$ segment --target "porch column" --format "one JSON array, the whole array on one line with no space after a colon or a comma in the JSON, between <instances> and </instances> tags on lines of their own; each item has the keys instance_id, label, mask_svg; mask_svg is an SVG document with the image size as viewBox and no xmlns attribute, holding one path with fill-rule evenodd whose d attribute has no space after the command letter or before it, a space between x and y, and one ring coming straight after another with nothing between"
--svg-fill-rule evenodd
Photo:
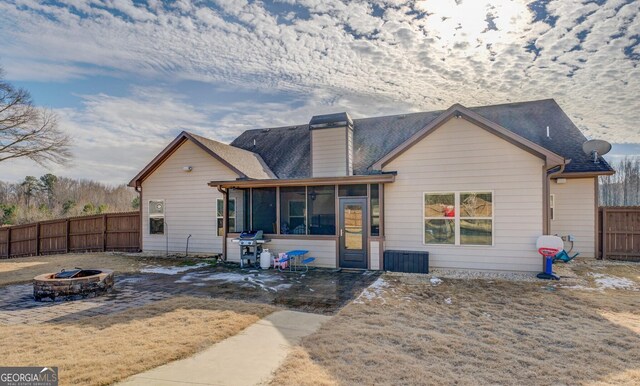
<instances>
[{"instance_id":1,"label":"porch column","mask_svg":"<svg viewBox=\"0 0 640 386\"><path fill-rule=\"evenodd\" d=\"M227 245L228 221L229 212L228 203L228 189L224 189L219 186L217 186L218 191L223 195L223 216L222 221L223 219L222 243L222 258L225 262L227 259ZM216 226L217 228L217 223Z\"/></svg>"}]
</instances>

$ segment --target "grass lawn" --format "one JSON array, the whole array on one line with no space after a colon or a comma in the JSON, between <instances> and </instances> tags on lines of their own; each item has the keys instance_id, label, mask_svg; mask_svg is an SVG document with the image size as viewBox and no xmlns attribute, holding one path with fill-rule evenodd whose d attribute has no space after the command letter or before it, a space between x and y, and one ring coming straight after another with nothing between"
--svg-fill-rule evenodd
<instances>
[{"instance_id":1,"label":"grass lawn","mask_svg":"<svg viewBox=\"0 0 640 386\"><path fill-rule=\"evenodd\" d=\"M574 270L580 283L518 282L502 280L443 279L441 283L422 278L385 275L366 294L343 309L316 333L304 339L302 345L291 355L272 381L273 385L381 384L385 385L442 384L474 385L479 384L543 385L556 384L602 385L607 384L640 385L640 264L612 264L597 262L593 265L576 261ZM613 282L625 284L625 289L610 289Z\"/></svg>"},{"instance_id":2,"label":"grass lawn","mask_svg":"<svg viewBox=\"0 0 640 386\"><path fill-rule=\"evenodd\" d=\"M73 254L51 255L6 259L0 260L0 286L29 282L37 275L50 272L58 272L62 269L68 269L76 267L87 268L107 268L119 272L138 272L143 266L154 265L165 265L169 266L179 264L188 265L194 263L193 259L158 258L143 256L133 256L104 253L88 253L86 254Z\"/></svg>"},{"instance_id":3,"label":"grass lawn","mask_svg":"<svg viewBox=\"0 0 640 386\"><path fill-rule=\"evenodd\" d=\"M111 315L89 317L73 323L49 323L29 325L0 325L0 340L2 347L0 354L0 362L4 366L46 365L59 367L60 384L107 385L168 362L189 356L233 335L276 309L265 305L187 297L177 297Z\"/></svg>"}]
</instances>

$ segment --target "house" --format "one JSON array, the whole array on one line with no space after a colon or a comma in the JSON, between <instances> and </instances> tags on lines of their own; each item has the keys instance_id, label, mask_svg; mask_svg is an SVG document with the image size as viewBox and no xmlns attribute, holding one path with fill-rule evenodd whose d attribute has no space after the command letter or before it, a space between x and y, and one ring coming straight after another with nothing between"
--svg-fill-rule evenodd
<instances>
[{"instance_id":1,"label":"house","mask_svg":"<svg viewBox=\"0 0 640 386\"><path fill-rule=\"evenodd\" d=\"M231 242L242 230L262 230L272 240L268 247L275 253L302 248L309 250L317 266L381 270L385 250L429 251L430 266L457 269L540 272L542 260L535 248L536 237L545 234L572 235L573 250L594 257L597 249L598 176L614 173L604 159L595 160L581 149L586 139L553 99L469 108L456 104L446 110L359 119L353 119L346 113L315 116L305 125L248 130L228 145L183 131L129 183L141 193L142 247L144 251L183 252L190 234L189 251L196 253L222 253L230 262L239 260L239 247Z\"/></svg>"}]
</instances>

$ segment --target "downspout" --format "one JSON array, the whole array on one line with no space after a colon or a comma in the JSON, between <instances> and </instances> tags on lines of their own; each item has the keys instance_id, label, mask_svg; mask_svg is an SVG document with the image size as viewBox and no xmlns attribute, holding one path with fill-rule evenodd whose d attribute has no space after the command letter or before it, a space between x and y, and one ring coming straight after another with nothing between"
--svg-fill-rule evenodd
<instances>
[{"instance_id":1,"label":"downspout","mask_svg":"<svg viewBox=\"0 0 640 386\"><path fill-rule=\"evenodd\" d=\"M139 228L139 252L143 252L143 220L144 222L143 215L143 198L142 185L137 185L134 190L139 194L139 217L140 221Z\"/></svg>"},{"instance_id":2,"label":"downspout","mask_svg":"<svg viewBox=\"0 0 640 386\"><path fill-rule=\"evenodd\" d=\"M222 238L223 236L222 245L222 260L225 261L227 260L227 245L228 221L228 190L223 190L219 184L216 189L223 195L223 231Z\"/></svg>"},{"instance_id":3,"label":"downspout","mask_svg":"<svg viewBox=\"0 0 640 386\"><path fill-rule=\"evenodd\" d=\"M543 201L545 209L543 234L548 235L550 232L551 222L549 214L550 210L549 200L551 179L555 176L560 174L564 172L566 165L571 160L565 160L563 164L559 165L559 170L551 172L556 167L546 170L546 177L544 180L544 194Z\"/></svg>"}]
</instances>

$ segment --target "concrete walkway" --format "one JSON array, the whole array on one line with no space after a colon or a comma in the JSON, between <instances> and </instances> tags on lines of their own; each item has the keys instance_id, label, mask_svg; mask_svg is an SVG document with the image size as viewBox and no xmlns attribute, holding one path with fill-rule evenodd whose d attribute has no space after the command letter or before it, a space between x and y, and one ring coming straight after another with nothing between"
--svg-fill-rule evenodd
<instances>
[{"instance_id":1,"label":"concrete walkway","mask_svg":"<svg viewBox=\"0 0 640 386\"><path fill-rule=\"evenodd\" d=\"M254 385L267 383L271 378L274 371L278 369L294 345L298 344L300 339L316 331L330 317L321 315L292 311L278 311L264 318L232 337L228 338L193 356L182 360L172 362L133 376L121 383L123 385L152 385L156 386L169 385Z\"/></svg>"}]
</instances>

